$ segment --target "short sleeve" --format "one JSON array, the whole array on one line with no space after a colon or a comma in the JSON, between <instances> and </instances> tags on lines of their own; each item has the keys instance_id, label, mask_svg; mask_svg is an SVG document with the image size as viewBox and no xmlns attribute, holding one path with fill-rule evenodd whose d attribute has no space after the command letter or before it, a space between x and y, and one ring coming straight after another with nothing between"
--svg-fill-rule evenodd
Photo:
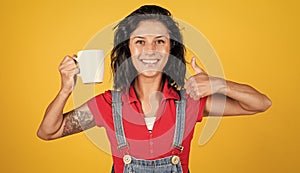
<instances>
[{"instance_id":1,"label":"short sleeve","mask_svg":"<svg viewBox=\"0 0 300 173\"><path fill-rule=\"evenodd\" d=\"M104 123L108 117L111 117L112 111L111 105L112 103L111 91L107 91L91 99L87 102L87 104L90 110L93 115L97 126L101 127L104 126Z\"/></svg>"},{"instance_id":2,"label":"short sleeve","mask_svg":"<svg viewBox=\"0 0 300 173\"><path fill-rule=\"evenodd\" d=\"M197 122L201 122L202 120L205 108L206 100L207 100L207 96L205 97L204 97L200 99L199 110L197 120Z\"/></svg>"},{"instance_id":3,"label":"short sleeve","mask_svg":"<svg viewBox=\"0 0 300 173\"><path fill-rule=\"evenodd\" d=\"M193 115L194 118L195 116L195 121L197 122L201 122L202 120L204 111L207 98L207 97L200 98L199 100L195 100L188 95L186 95L187 103L187 110L185 111L189 112L187 113Z\"/></svg>"}]
</instances>

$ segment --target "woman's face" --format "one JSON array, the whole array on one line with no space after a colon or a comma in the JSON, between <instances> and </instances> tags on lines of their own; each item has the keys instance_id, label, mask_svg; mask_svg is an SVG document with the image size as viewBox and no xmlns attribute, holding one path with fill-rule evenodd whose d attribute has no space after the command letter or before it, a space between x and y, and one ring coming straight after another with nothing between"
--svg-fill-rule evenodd
<instances>
[{"instance_id":1,"label":"woman's face","mask_svg":"<svg viewBox=\"0 0 300 173\"><path fill-rule=\"evenodd\" d=\"M136 29L131 34L129 43L129 47L131 54L133 64L136 69L140 75L148 76L149 77L154 76L161 73L163 69L167 62L170 51L170 41L168 29L165 26L165 25L158 21L147 20L145 21L141 21Z\"/></svg>"}]
</instances>

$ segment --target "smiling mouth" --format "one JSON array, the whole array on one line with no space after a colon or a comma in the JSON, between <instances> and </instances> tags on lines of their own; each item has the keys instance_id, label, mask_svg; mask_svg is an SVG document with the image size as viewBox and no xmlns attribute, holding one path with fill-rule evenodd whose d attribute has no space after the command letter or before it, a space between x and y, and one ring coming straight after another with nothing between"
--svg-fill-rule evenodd
<instances>
[{"instance_id":1,"label":"smiling mouth","mask_svg":"<svg viewBox=\"0 0 300 173\"><path fill-rule=\"evenodd\" d=\"M140 61L144 63L145 64L155 64L161 60L158 59L141 59Z\"/></svg>"}]
</instances>

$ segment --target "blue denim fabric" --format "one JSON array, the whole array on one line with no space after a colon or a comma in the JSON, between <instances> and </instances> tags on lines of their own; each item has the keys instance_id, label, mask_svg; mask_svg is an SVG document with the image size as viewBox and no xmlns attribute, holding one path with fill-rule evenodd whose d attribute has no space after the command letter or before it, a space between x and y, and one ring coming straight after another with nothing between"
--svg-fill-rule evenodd
<instances>
[{"instance_id":1,"label":"blue denim fabric","mask_svg":"<svg viewBox=\"0 0 300 173\"><path fill-rule=\"evenodd\" d=\"M114 170L114 165L112 165L112 168L111 173L115 173ZM189 169L188 172L189 173L190 173Z\"/></svg>"},{"instance_id":2,"label":"blue denim fabric","mask_svg":"<svg viewBox=\"0 0 300 173\"><path fill-rule=\"evenodd\" d=\"M131 156L131 161L129 164L125 164L124 171L123 173L182 173L182 167L180 161L174 165L171 161L172 156L164 158L155 160L145 160L137 159ZM128 146L124 132L122 117L122 108L121 93L118 91L112 91L112 109L115 129L118 146L118 150ZM173 142L173 147L178 149L179 148L184 148L180 145L182 144L184 130L185 120L185 110L186 104L185 97L185 93L182 89L180 92L181 100L176 102L176 117L175 132ZM112 168L112 173L115 171Z\"/></svg>"},{"instance_id":3,"label":"blue denim fabric","mask_svg":"<svg viewBox=\"0 0 300 173\"><path fill-rule=\"evenodd\" d=\"M180 162L180 160L178 164L172 164L171 161L172 156L164 158L155 160L142 160L136 159L132 157L132 160L130 164L125 164L124 173L182 173L182 168Z\"/></svg>"}]
</instances>

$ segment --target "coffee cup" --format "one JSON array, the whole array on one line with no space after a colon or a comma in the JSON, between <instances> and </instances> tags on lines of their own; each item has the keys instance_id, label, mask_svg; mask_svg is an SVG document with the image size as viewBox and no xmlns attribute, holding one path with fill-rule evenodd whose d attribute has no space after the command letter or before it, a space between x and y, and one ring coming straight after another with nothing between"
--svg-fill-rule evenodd
<instances>
[{"instance_id":1,"label":"coffee cup","mask_svg":"<svg viewBox=\"0 0 300 173\"><path fill-rule=\"evenodd\" d=\"M77 53L78 58L74 58L74 59L78 64L80 71L77 75L81 77L83 83L86 84L90 84L99 83L103 82L104 72L104 50L98 50L95 49L91 50L82 50Z\"/></svg>"}]
</instances>

